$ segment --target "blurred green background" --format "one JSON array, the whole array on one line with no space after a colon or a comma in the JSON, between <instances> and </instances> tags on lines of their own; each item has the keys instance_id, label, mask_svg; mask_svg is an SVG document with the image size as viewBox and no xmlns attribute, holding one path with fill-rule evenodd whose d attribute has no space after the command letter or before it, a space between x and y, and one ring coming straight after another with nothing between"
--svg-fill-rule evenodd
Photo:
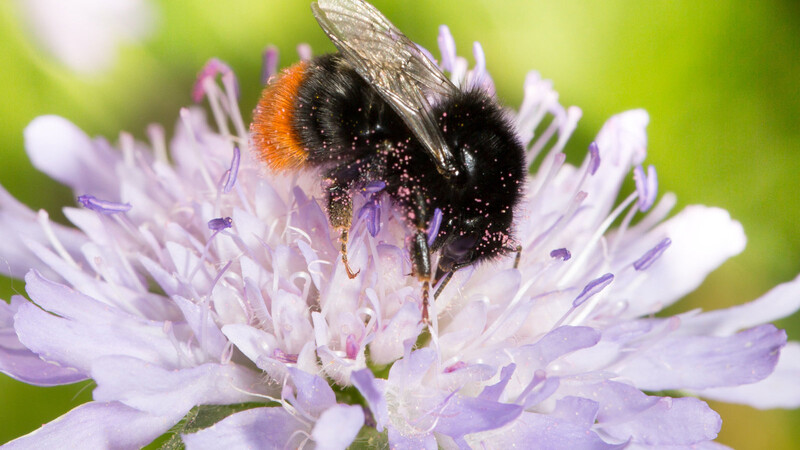
<instances>
[{"instance_id":1,"label":"blurred green background","mask_svg":"<svg viewBox=\"0 0 800 450\"><path fill-rule=\"evenodd\" d=\"M648 162L657 166L661 189L677 192L681 206L696 203L721 206L742 222L749 239L747 249L709 277L700 289L678 305L680 311L696 307L711 309L746 302L800 273L800 198L800 118L800 3L793 0L700 2L665 0L506 1L466 0L389 2L376 0L374 4L415 41L435 51L438 24L449 25L462 55L471 55L471 42L481 41L500 96L507 105L520 105L524 75L533 68L555 82L562 104L580 106L585 114L567 151L580 155L608 117L623 110L642 107L650 113ZM153 1L157 20L152 34L141 43L121 46L115 64L106 72L90 75L75 73L44 51L20 15L19 1L0 1L0 139L3 155L0 183L33 209L45 208L57 219L60 205L73 204L72 194L34 169L24 153L22 131L32 118L42 114L64 115L91 135L103 135L115 142L121 129L143 138L147 123L161 122L170 133L180 107L190 103L190 90L198 69L212 56L230 63L240 79L242 109L248 117L260 90L261 50L272 43L281 51L281 67L296 60L295 45L307 41L318 54L333 49L311 15L307 1L233 0L225 1ZM0 443L30 431L90 398L92 385L86 384L54 388L33 388L0 375ZM737 448L794 448L800 416L799 412L765 411L714 403L725 420L719 441ZM22 281L3 280L0 286L2 299L25 291ZM800 316L779 323L795 341L800 339Z\"/></svg>"}]
</instances>

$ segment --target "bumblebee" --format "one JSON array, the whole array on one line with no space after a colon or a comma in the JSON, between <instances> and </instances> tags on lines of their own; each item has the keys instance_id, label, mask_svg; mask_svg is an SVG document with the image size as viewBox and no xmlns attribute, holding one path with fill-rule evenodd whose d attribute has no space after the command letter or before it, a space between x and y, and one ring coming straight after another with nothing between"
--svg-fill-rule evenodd
<instances>
[{"instance_id":1,"label":"bumblebee","mask_svg":"<svg viewBox=\"0 0 800 450\"><path fill-rule=\"evenodd\" d=\"M281 72L265 89L256 108L251 129L252 141L259 158L274 170L317 169L321 175L331 225L340 232L341 256L349 278L358 276L347 262L347 239L352 217L352 193L378 183L399 209L412 234L409 251L414 275L422 281L422 320L427 324L430 285L441 281L438 294L455 271L466 266L488 260L516 250L511 232L514 211L520 200L525 168L524 150L502 108L492 96L480 88L459 89L443 73L440 68L373 6L361 0L320 0L310 6L316 19L339 51L297 63ZM436 270L432 271L431 252L439 252Z\"/></svg>"}]
</instances>

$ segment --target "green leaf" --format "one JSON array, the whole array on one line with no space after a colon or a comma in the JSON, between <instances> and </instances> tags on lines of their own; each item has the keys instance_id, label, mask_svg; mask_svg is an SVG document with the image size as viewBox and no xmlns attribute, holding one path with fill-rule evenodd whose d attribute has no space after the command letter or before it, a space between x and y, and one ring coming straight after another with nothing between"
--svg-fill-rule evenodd
<instances>
[{"instance_id":1,"label":"green leaf","mask_svg":"<svg viewBox=\"0 0 800 450\"><path fill-rule=\"evenodd\" d=\"M192 408L181 421L166 433L158 438L145 448L147 449L170 450L183 450L185 447L180 435L193 433L211 426L231 415L238 412L259 407L270 407L269 404L252 402L250 403L245 403L226 405L202 405Z\"/></svg>"}]
</instances>

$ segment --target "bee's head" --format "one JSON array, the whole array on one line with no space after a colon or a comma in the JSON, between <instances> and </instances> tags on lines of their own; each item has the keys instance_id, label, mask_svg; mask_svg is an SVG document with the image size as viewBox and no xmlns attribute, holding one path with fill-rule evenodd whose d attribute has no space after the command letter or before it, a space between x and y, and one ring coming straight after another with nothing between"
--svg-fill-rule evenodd
<instances>
[{"instance_id":1,"label":"bee's head","mask_svg":"<svg viewBox=\"0 0 800 450\"><path fill-rule=\"evenodd\" d=\"M525 169L524 151L511 124L493 99L479 91L468 91L440 105L439 124L460 170L457 179L449 181L448 196L442 209L444 216L440 234L433 247L440 250L440 270L450 271L506 253L509 248L513 247L511 233L514 210L520 201Z\"/></svg>"},{"instance_id":2,"label":"bee's head","mask_svg":"<svg viewBox=\"0 0 800 450\"><path fill-rule=\"evenodd\" d=\"M440 235L439 245L440 255L438 265L441 270L447 272L456 270L474 263L504 254L511 248L512 239L509 231L512 225L510 213L509 215L463 217L458 215L446 221L446 232Z\"/></svg>"}]
</instances>

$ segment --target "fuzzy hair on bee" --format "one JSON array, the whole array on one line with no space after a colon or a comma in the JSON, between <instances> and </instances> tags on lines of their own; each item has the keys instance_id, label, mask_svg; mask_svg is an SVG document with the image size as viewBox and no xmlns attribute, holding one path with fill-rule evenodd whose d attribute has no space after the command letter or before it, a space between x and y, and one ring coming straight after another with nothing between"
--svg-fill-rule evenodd
<instances>
[{"instance_id":1,"label":"fuzzy hair on bee","mask_svg":"<svg viewBox=\"0 0 800 450\"><path fill-rule=\"evenodd\" d=\"M423 284L421 318L429 323L429 287L444 277L439 292L456 270L515 251L512 231L514 212L520 200L525 168L524 150L512 126L495 98L481 88L458 89L444 74L442 70L373 6L361 0L322 0L311 5L314 16L339 51L289 66L266 87L254 112L251 134L257 156L274 170L313 169L319 171L327 200L330 223L340 234L342 260L351 279L357 276L347 262L347 236L352 218L352 194L368 186L380 185L407 222L412 237L409 249L413 272ZM439 253L436 268L431 266L431 253Z\"/></svg>"}]
</instances>

